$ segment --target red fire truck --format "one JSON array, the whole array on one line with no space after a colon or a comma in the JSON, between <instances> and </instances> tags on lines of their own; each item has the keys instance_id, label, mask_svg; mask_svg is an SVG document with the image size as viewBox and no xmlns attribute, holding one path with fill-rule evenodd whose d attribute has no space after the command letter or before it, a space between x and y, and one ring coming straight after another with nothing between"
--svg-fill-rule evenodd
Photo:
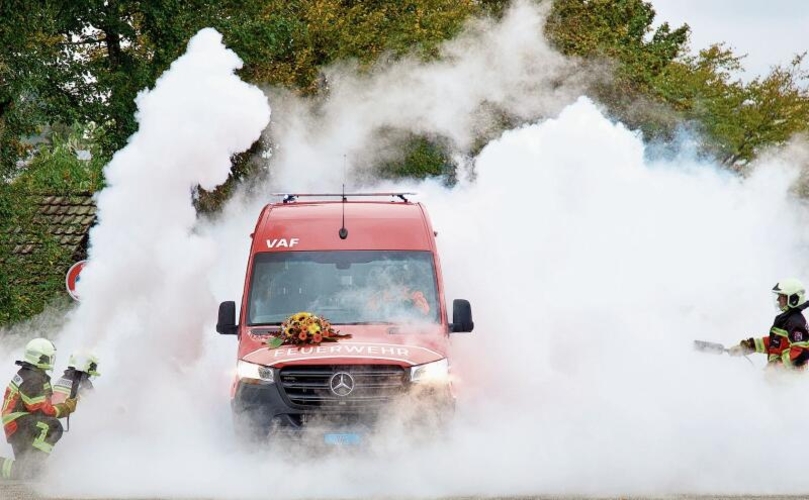
<instances>
[{"instance_id":1,"label":"red fire truck","mask_svg":"<svg viewBox=\"0 0 809 500\"><path fill-rule=\"evenodd\" d=\"M236 375L230 392L236 433L252 440L267 438L277 432L294 432L318 426L326 443L359 442L390 408L405 408L417 419L429 414L443 419L454 411L453 374L448 352L451 333L473 331L470 302L460 299L453 300L451 321L448 316L434 231L424 206L409 200L410 193L323 194L285 195L281 201L266 205L258 218L252 241L238 320L235 301L220 303L217 332L238 337ZM283 322L300 311L326 318L346 338L316 345L284 345L269 348L267 340L278 335Z\"/></svg>"}]
</instances>

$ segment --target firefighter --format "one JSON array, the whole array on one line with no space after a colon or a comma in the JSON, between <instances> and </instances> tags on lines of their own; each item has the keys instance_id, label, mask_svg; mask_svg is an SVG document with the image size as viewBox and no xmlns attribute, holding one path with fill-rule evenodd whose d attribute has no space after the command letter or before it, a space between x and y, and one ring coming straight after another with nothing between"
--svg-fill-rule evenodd
<instances>
[{"instance_id":1,"label":"firefighter","mask_svg":"<svg viewBox=\"0 0 809 500\"><path fill-rule=\"evenodd\" d=\"M71 355L66 369L63 374L53 386L53 397L52 402L56 404L64 402L69 397L73 387L74 381L78 381L79 384L77 396L77 400L86 393L91 392L94 388L90 377L96 377L100 375L97 371L98 367L98 358L93 354L87 354L76 352Z\"/></svg>"},{"instance_id":2,"label":"firefighter","mask_svg":"<svg viewBox=\"0 0 809 500\"><path fill-rule=\"evenodd\" d=\"M794 278L790 278L778 282L771 291L776 295L775 299L777 309L782 312L776 316L768 336L761 338L751 338L743 340L736 346L730 347L730 355L745 355L755 352L768 354L768 367L780 367L803 370L807 368L809 359L809 329L807 321L802 312L809 304L806 299L805 288L800 281Z\"/></svg>"},{"instance_id":3,"label":"firefighter","mask_svg":"<svg viewBox=\"0 0 809 500\"><path fill-rule=\"evenodd\" d=\"M418 281L417 277L406 263L390 264L382 269L375 269L370 272L367 281L373 284L376 289L366 306L372 311L385 310L389 312L405 312L414 311L419 312L418 316L426 316L430 314L431 310L429 301L421 290L412 288Z\"/></svg>"},{"instance_id":4,"label":"firefighter","mask_svg":"<svg viewBox=\"0 0 809 500\"><path fill-rule=\"evenodd\" d=\"M0 476L5 479L29 479L35 477L41 472L43 464L62 435L64 429L58 419L65 417L75 411L77 403L75 399L67 399L62 403L54 405L52 401L53 393L48 372L53 369L56 349L52 342L43 338L32 339L26 346L23 360L15 363L21 367L6 389L2 409L2 419L7 442L11 445L15 459L0 458Z\"/></svg>"}]
</instances>

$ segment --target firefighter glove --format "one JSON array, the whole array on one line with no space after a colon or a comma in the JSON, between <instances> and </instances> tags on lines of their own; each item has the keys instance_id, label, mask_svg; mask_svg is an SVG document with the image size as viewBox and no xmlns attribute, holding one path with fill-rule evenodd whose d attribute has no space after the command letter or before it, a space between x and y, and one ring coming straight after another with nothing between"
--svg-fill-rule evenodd
<instances>
[{"instance_id":1,"label":"firefighter glove","mask_svg":"<svg viewBox=\"0 0 809 500\"><path fill-rule=\"evenodd\" d=\"M728 349L728 353L732 356L740 356L749 354L755 352L755 340L751 338L740 341L739 345L733 346Z\"/></svg>"},{"instance_id":2,"label":"firefighter glove","mask_svg":"<svg viewBox=\"0 0 809 500\"><path fill-rule=\"evenodd\" d=\"M740 345L737 345L730 347L727 351L730 356L741 356L745 354L744 348Z\"/></svg>"},{"instance_id":3,"label":"firefighter glove","mask_svg":"<svg viewBox=\"0 0 809 500\"><path fill-rule=\"evenodd\" d=\"M56 405L59 409L60 416L65 416L69 415L75 411L77 406L77 399L73 398L68 398L62 404Z\"/></svg>"}]
</instances>

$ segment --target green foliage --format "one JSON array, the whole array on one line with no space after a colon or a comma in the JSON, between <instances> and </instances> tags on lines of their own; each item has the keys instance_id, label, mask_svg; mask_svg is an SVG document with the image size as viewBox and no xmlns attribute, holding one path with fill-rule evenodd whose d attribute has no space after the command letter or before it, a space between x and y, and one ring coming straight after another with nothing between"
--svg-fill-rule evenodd
<instances>
[{"instance_id":1,"label":"green foliage","mask_svg":"<svg viewBox=\"0 0 809 500\"><path fill-rule=\"evenodd\" d=\"M473 0L396 0L374 1L330 0L303 1L267 0L262 2L246 2L230 17L214 24L224 35L225 41L246 63L240 75L251 82L284 86L305 94L314 94L324 90L325 84L321 71L322 67L337 61L354 60L368 71L379 58L394 57L414 53L426 58L436 56L439 44L459 32L465 20L481 10ZM232 189L233 183L249 177L258 171L253 155L238 155L234 160L233 174L225 185L211 193L200 192L197 206L207 211L216 210Z\"/></svg>"},{"instance_id":2,"label":"green foliage","mask_svg":"<svg viewBox=\"0 0 809 500\"><path fill-rule=\"evenodd\" d=\"M134 99L139 91L153 86L156 80L184 50L190 37L203 27L211 26L223 33L224 41L246 62L240 76L253 83L279 85L312 94L322 89L321 67L335 61L353 59L369 69L379 57L417 52L427 58L436 55L438 45L458 32L466 19L481 9L474 0L398 0L376 1L331 0L161 0L150 2L131 0L47 2L8 1L0 5L0 23L11 28L0 33L0 42L12 49L0 57L0 78L9 84L0 86L0 175L14 172L17 161L26 157L34 147L26 138L48 132L48 127L64 123L105 123L105 133L97 138L98 153L93 158L110 157L136 129ZM49 160L48 164L56 169L47 183L52 184L74 166ZM249 164L237 162L236 170L250 171ZM36 177L46 180L47 174L41 170Z\"/></svg>"},{"instance_id":3,"label":"green foliage","mask_svg":"<svg viewBox=\"0 0 809 500\"><path fill-rule=\"evenodd\" d=\"M709 122L709 132L716 140L722 160L729 165L745 163L754 158L758 151L766 147L783 144L797 133L809 131L809 73L801 67L805 54L795 58L790 65L776 67L763 79L757 78L744 87L744 98L736 112L730 115L715 113L716 118L726 117L723 123Z\"/></svg>"},{"instance_id":4,"label":"green foliage","mask_svg":"<svg viewBox=\"0 0 809 500\"><path fill-rule=\"evenodd\" d=\"M248 150L233 156L231 160L234 165L226 182L213 191L206 191L198 187L194 201L197 212L210 214L219 210L230 197L237 186L245 186L252 182L260 179L262 175L266 173L266 165L262 156L262 150L266 149L264 142L260 139L253 144Z\"/></svg>"},{"instance_id":5,"label":"green foliage","mask_svg":"<svg viewBox=\"0 0 809 500\"><path fill-rule=\"evenodd\" d=\"M445 177L450 183L453 179L452 175L453 169L451 159L446 150L440 143L421 136L409 136L396 148L402 153L398 160L386 162L379 167L378 174L383 177L392 178L400 178L405 177L419 179L431 177Z\"/></svg>"},{"instance_id":6,"label":"green foliage","mask_svg":"<svg viewBox=\"0 0 809 500\"><path fill-rule=\"evenodd\" d=\"M665 22L653 31L655 13L650 3L642 0L555 0L546 28L549 39L565 54L577 56L590 63L607 60L614 65L614 77L595 85L591 92L617 117L630 126L641 129L648 138L668 138L674 130L684 122L693 123L704 135L703 151L732 168L740 168L765 147L782 144L795 134L809 130L809 78L802 68L803 56L796 57L789 66L775 68L770 74L746 84L732 76L742 70L741 59L721 44L708 48L695 57L685 55L689 29L687 25L672 30Z\"/></svg>"},{"instance_id":7,"label":"green foliage","mask_svg":"<svg viewBox=\"0 0 809 500\"><path fill-rule=\"evenodd\" d=\"M412 53L434 58L440 43L458 32L466 18L480 10L475 0L390 0L382 1L328 0L162 0L143 2L136 0L87 0L30 2L26 0L8 0L0 3L0 41L5 49L0 55L0 177L14 180L0 191L0 212L4 234L20 230L37 243L35 251L20 259L8 237L0 247L0 323L15 321L39 311L50 298L62 296L64 272L71 259L37 220L37 193L61 193L94 191L103 186L102 166L136 129L134 99L139 91L153 86L156 80L185 49L189 38L203 27L211 26L223 33L225 43L243 59L242 79L261 85L282 85L304 94L322 91L321 67L339 60L355 60L367 70L380 58ZM224 187L210 193L200 191L195 203L200 211L215 211L228 196L236 183L247 180L263 169L255 154L265 147L257 142L249 152L235 156L233 173ZM425 143L412 147L399 171L403 175L427 176L441 171L443 159ZM76 157L82 150L91 153L87 161ZM98 124L104 127L64 124Z\"/></svg>"},{"instance_id":8,"label":"green foliage","mask_svg":"<svg viewBox=\"0 0 809 500\"><path fill-rule=\"evenodd\" d=\"M660 107L666 104L655 97L654 82L686 49L689 29L687 24L672 30L666 22L653 30L655 12L650 3L642 0L554 0L545 29L546 35L553 45L564 54L581 58L589 64L612 67L612 76L596 81L590 91L591 95L606 106L619 119L631 127L640 129L649 138L669 136L677 126L678 121Z\"/></svg>"},{"instance_id":9,"label":"green foliage","mask_svg":"<svg viewBox=\"0 0 809 500\"><path fill-rule=\"evenodd\" d=\"M65 273L74 260L74 247L61 244L60 237L49 224L50 219L44 219L40 205L47 196L93 192L103 187L102 168L108 159L102 156L99 144L104 136L104 128L75 125L71 127L58 126L48 130L44 140L33 146L32 156L12 183L0 182L0 234L5 235L0 242L0 325L17 322L40 312L51 302L65 296L64 283Z\"/></svg>"},{"instance_id":10,"label":"green foliage","mask_svg":"<svg viewBox=\"0 0 809 500\"><path fill-rule=\"evenodd\" d=\"M282 86L302 94L326 93L329 85L323 78L322 67L340 61L352 61L363 71L370 71L380 62L411 54L426 59L438 57L440 43L456 35L471 16L502 16L509 0L154 0L70 0L2 0L0 8L0 178L14 181L0 183L0 229L4 235L23 230L38 242L37 251L24 261L15 261L7 237L0 248L0 323L20 319L37 311L63 287L63 269L71 259L37 222L36 193L92 192L103 187L102 167L136 129L134 100L138 92L153 87L157 78L183 53L191 36L204 27L213 26L245 63L239 75L251 84ZM703 150L733 168L741 168L763 150L809 130L809 77L803 67L803 56L747 84L735 79L742 60L720 44L692 56L686 55L689 26L672 27L664 23L655 28L655 10L645 0L553 0L545 28L546 37L562 52L594 68L610 68L609 77L596 80L589 92L617 118L651 138L666 138L685 121L694 125L705 135ZM422 178L441 175L452 183L452 170L447 148L437 138L409 135L390 142L399 154L378 168L381 176ZM226 185L212 192L199 191L195 201L199 211L216 212L238 183L249 182L265 169L259 154L267 146L257 142L250 151L233 157L234 170ZM503 116L501 128L516 125ZM43 277L25 282L26 275Z\"/></svg>"},{"instance_id":11,"label":"green foliage","mask_svg":"<svg viewBox=\"0 0 809 500\"><path fill-rule=\"evenodd\" d=\"M243 75L250 81L281 85L307 93L319 91L321 67L339 60L357 60L366 68L384 55L397 56L414 52L426 57L435 56L440 43L458 33L466 19L480 10L473 0L388 0L384 1L324 0L302 1L266 0L250 3L248 15L243 11L231 19L213 25L225 32L225 40L245 61Z\"/></svg>"},{"instance_id":12,"label":"green foliage","mask_svg":"<svg viewBox=\"0 0 809 500\"><path fill-rule=\"evenodd\" d=\"M69 2L8 0L0 4L0 41L5 49L0 55L0 174L7 177L35 146L35 138L61 123L105 123L105 133L98 137L99 157L111 156L135 130L134 99L138 91L153 86L157 77L183 52L189 38L201 28L210 25L222 32L226 43L246 61L241 75L252 83L280 85L313 94L323 89L321 67L339 60L356 60L362 68L370 68L381 58L416 53L424 57L436 57L439 44L458 33L467 18L477 15L502 15L507 0L292 0L161 0L150 2L131 0L77 0ZM798 64L779 69L767 77L745 85L730 80L727 71L739 61L728 50L708 50L697 58L683 57L688 35L688 25L674 28L665 23L654 29L655 10L644 0L554 0L545 30L550 40L564 53L591 61L613 61L615 78L595 84L591 93L631 126L641 128L649 137L670 134L681 117L699 124L713 142L705 148L731 164L749 160L761 146L779 142L806 123L804 77Z\"/></svg>"},{"instance_id":13,"label":"green foliage","mask_svg":"<svg viewBox=\"0 0 809 500\"><path fill-rule=\"evenodd\" d=\"M48 126L60 123L107 123L107 131L100 144L107 155L123 146L136 127L134 99L138 92L154 85L155 80L184 49L190 36L226 13L217 1L209 0L139 2L135 0L111 0L103 2L88 0L30 2L25 0L8 0L0 4L0 41L6 49L0 57L0 120L0 162L7 173L30 146L21 139L38 133Z\"/></svg>"},{"instance_id":14,"label":"green foliage","mask_svg":"<svg viewBox=\"0 0 809 500\"><path fill-rule=\"evenodd\" d=\"M715 45L701 52L698 57L689 57L671 65L655 84L660 96L681 112L684 117L698 123L709 140L704 149L729 167L740 168L753 159L762 148L783 144L796 134L809 130L809 75L802 67L804 56L797 56L789 65L776 67L766 76L757 78L746 84L737 79L733 79L732 74L741 68L741 59L721 45Z\"/></svg>"},{"instance_id":15,"label":"green foliage","mask_svg":"<svg viewBox=\"0 0 809 500\"><path fill-rule=\"evenodd\" d=\"M69 127L56 125L47 136L46 141L36 145L32 158L14 181L15 187L32 192L64 193L81 192L93 192L103 187L102 170L108 159L103 154L101 146L105 132L103 128L92 125L84 127L78 124Z\"/></svg>"},{"instance_id":16,"label":"green foliage","mask_svg":"<svg viewBox=\"0 0 809 500\"><path fill-rule=\"evenodd\" d=\"M559 50L566 54L589 58L610 58L620 62L617 73L618 83L637 91L646 90L651 80L658 74L684 50L689 30L687 24L673 30L665 22L655 30L651 29L656 15L650 3L640 0L555 0L546 27L546 34Z\"/></svg>"},{"instance_id":17,"label":"green foliage","mask_svg":"<svg viewBox=\"0 0 809 500\"><path fill-rule=\"evenodd\" d=\"M108 154L122 147L136 128L134 99L139 91L153 86L156 80L184 50L192 34L209 25L223 33L225 43L245 60L242 76L252 83L281 85L305 92L318 91L320 68L336 60L355 59L368 66L386 52L395 55L413 52L434 56L439 43L457 33L466 18L479 10L473 0L392 0L382 1L316 0L204 0L143 2L136 0L74 0L70 2L36 2L9 0L0 4L0 24L9 29L0 30L0 42L6 49L0 57L0 161L7 173L30 147L23 139L55 123L108 123L101 147Z\"/></svg>"},{"instance_id":18,"label":"green foliage","mask_svg":"<svg viewBox=\"0 0 809 500\"><path fill-rule=\"evenodd\" d=\"M480 9L480 13L484 15L488 15L498 19L501 18L507 7L511 4L511 0L478 0L477 3Z\"/></svg>"},{"instance_id":19,"label":"green foliage","mask_svg":"<svg viewBox=\"0 0 809 500\"><path fill-rule=\"evenodd\" d=\"M53 29L51 18L55 9L51 2L29 2L25 0L4 0L0 5L0 76L0 178L7 177L19 159L24 158L30 148L25 139L38 133L41 125L49 120L48 111L40 98L52 69L49 65L58 51L55 46L57 40L52 37Z\"/></svg>"},{"instance_id":20,"label":"green foliage","mask_svg":"<svg viewBox=\"0 0 809 500\"><path fill-rule=\"evenodd\" d=\"M36 201L42 198L38 195L33 195L18 187L4 183L0 185L0 232L6 236L0 240L0 326L17 322L41 312L46 305L64 296L64 276L71 263L72 255L39 223ZM19 253L20 246L33 248L24 256Z\"/></svg>"}]
</instances>

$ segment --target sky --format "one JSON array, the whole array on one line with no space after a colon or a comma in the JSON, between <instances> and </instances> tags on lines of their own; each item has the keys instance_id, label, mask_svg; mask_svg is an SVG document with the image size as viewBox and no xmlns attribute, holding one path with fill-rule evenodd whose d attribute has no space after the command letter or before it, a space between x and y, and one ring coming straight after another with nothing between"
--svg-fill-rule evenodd
<instances>
[{"instance_id":1,"label":"sky","mask_svg":"<svg viewBox=\"0 0 809 500\"><path fill-rule=\"evenodd\" d=\"M687 23L691 28L691 47L694 53L714 43L726 42L737 55L748 54L743 63L746 71L742 78L746 80L767 74L772 66L789 63L795 55L809 50L809 38L805 35L809 24L809 3L803 0L772 0L764 2L759 0L650 0L656 11L656 24L667 22L674 27Z\"/></svg>"},{"instance_id":2,"label":"sky","mask_svg":"<svg viewBox=\"0 0 809 500\"><path fill-rule=\"evenodd\" d=\"M809 379L765 374L761 360L705 355L691 349L695 338L729 345L767 331L774 315L771 286L786 275L808 278L809 208L791 192L809 148L798 141L757 161L744 179L692 154L688 140L671 145L677 154L657 157L634 130L610 119L582 90L587 77L541 40L542 11L519 1L501 23L475 26L444 46L446 59L428 63L404 59L365 76L339 65L327 70L331 91L325 102L244 84L234 73L241 63L211 28L196 34L185 53L137 103L139 130L105 168L109 186L99 194L99 223L91 234L90 263L78 287L82 300L66 315L50 311L0 340L0 378L10 378L26 336L45 335L57 341L59 369L73 348L94 348L102 359L95 394L82 401L63 440L56 446L42 492L77 497L267 499L326 499L532 495L798 494L809 489L804 447L773 438L773 429L804 428L809 409ZM235 366L236 339L215 334L216 302L240 299L250 238L258 213L275 192L338 190L345 180L347 189L415 191L433 220L448 300L470 299L476 324L473 333L453 335L451 353L459 396L457 417L442 437L410 430L395 416L382 424L365 452L312 453L281 444L256 450L240 447L233 439L228 396ZM460 182L452 188L435 179L394 183L374 179L370 168L391 154L386 142L392 130L440 135L453 150ZM196 184L210 188L224 181L232 154L248 147L263 131L277 146L266 155L271 174L265 184L237 193L216 217L196 219L190 194ZM522 125L492 136L480 152L470 153L475 137L489 129L501 110L523 117ZM774 445L778 455L779 481L760 471L771 469Z\"/></svg>"}]
</instances>

